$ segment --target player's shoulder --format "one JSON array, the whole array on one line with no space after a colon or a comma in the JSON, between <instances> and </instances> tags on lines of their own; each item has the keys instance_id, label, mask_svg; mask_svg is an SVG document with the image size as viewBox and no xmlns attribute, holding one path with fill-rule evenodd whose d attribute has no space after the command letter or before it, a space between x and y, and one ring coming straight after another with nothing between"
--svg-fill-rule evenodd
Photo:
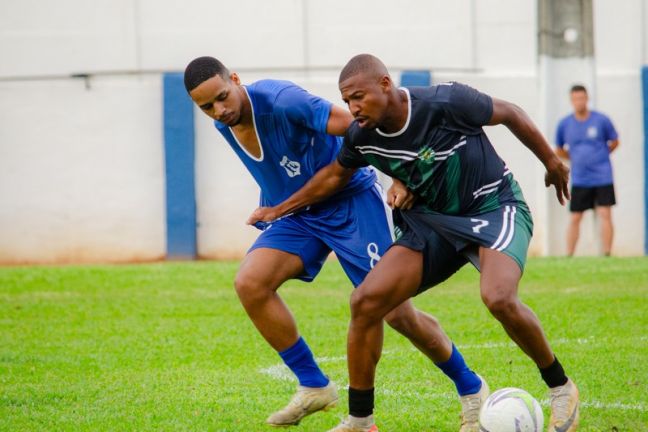
<instances>
[{"instance_id":1,"label":"player's shoulder","mask_svg":"<svg viewBox=\"0 0 648 432\"><path fill-rule=\"evenodd\" d=\"M254 95L255 98L262 97L274 102L283 91L290 88L301 88L289 81L283 80L267 79L263 79L246 86L247 90Z\"/></svg>"},{"instance_id":2,"label":"player's shoulder","mask_svg":"<svg viewBox=\"0 0 648 432\"><path fill-rule=\"evenodd\" d=\"M413 101L435 101L438 97L439 85L434 85L430 86L410 86L406 87L407 91L409 92L410 96Z\"/></svg>"},{"instance_id":3,"label":"player's shoulder","mask_svg":"<svg viewBox=\"0 0 648 432\"><path fill-rule=\"evenodd\" d=\"M446 82L442 82L431 86L413 87L407 87L413 100L442 103L450 101L458 92L477 91L469 85L454 81L448 81Z\"/></svg>"},{"instance_id":4,"label":"player's shoulder","mask_svg":"<svg viewBox=\"0 0 648 432\"><path fill-rule=\"evenodd\" d=\"M283 80L267 79L263 79L246 86L248 92L255 106L255 113L260 114L281 113L290 108L293 104L297 103L298 95L306 91L302 88L293 82Z\"/></svg>"}]
</instances>

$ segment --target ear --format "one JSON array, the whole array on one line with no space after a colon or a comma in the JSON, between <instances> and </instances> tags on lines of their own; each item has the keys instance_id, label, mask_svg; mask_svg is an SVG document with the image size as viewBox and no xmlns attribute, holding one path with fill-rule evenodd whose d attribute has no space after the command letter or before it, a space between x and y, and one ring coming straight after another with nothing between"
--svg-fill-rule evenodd
<instances>
[{"instance_id":1,"label":"ear","mask_svg":"<svg viewBox=\"0 0 648 432\"><path fill-rule=\"evenodd\" d=\"M379 80L379 86L380 86L383 93L387 93L391 91L393 86L393 83L389 75L383 75Z\"/></svg>"},{"instance_id":2,"label":"ear","mask_svg":"<svg viewBox=\"0 0 648 432\"><path fill-rule=\"evenodd\" d=\"M234 73L231 73L229 77L232 82L236 85L241 85L241 82L239 77L237 73L233 72Z\"/></svg>"}]
</instances>

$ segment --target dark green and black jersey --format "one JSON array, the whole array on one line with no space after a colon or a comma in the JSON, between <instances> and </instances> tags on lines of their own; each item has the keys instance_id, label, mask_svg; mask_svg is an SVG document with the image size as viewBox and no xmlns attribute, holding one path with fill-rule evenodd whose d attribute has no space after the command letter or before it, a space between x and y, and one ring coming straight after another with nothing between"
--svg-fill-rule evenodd
<instances>
[{"instance_id":1,"label":"dark green and black jersey","mask_svg":"<svg viewBox=\"0 0 648 432\"><path fill-rule=\"evenodd\" d=\"M346 132L344 144L338 155L338 161L343 167L354 168L371 165L390 176L401 180L426 203L429 209L435 212L456 215L475 215L495 210L504 204L523 204L523 198L517 183L503 161L496 152L482 128L492 117L492 100L489 96L463 84L451 82L429 87L416 87L402 88L407 94L409 103L407 121L400 131L388 134L377 129L371 130L361 129L355 121Z\"/></svg>"}]
</instances>

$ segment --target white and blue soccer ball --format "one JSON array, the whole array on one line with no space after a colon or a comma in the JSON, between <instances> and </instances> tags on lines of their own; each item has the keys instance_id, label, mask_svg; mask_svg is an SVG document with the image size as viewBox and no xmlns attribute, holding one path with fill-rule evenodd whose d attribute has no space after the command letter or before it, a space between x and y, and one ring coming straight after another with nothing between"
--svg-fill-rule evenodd
<instances>
[{"instance_id":1,"label":"white and blue soccer ball","mask_svg":"<svg viewBox=\"0 0 648 432\"><path fill-rule=\"evenodd\" d=\"M544 427L544 419L541 407L537 401L527 392L521 389L515 388L505 388L492 393L486 400L481 409L479 418L480 424L480 432L542 432Z\"/></svg>"}]
</instances>

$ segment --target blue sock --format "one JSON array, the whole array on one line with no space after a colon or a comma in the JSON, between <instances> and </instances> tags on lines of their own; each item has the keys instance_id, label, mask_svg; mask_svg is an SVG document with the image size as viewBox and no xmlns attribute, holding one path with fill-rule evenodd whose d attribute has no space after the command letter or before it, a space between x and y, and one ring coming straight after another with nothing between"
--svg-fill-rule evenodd
<instances>
[{"instance_id":1,"label":"blue sock","mask_svg":"<svg viewBox=\"0 0 648 432\"><path fill-rule=\"evenodd\" d=\"M292 371L296 375L301 386L310 387L325 387L329 382L328 377L323 374L314 359L312 352L301 336L296 343L291 347L279 353L284 362Z\"/></svg>"},{"instance_id":2,"label":"blue sock","mask_svg":"<svg viewBox=\"0 0 648 432\"><path fill-rule=\"evenodd\" d=\"M452 353L450 359L445 362L439 363L435 363L454 383L460 396L462 396L477 393L480 389L482 384L480 378L472 371L467 366L462 355L453 344Z\"/></svg>"}]
</instances>

